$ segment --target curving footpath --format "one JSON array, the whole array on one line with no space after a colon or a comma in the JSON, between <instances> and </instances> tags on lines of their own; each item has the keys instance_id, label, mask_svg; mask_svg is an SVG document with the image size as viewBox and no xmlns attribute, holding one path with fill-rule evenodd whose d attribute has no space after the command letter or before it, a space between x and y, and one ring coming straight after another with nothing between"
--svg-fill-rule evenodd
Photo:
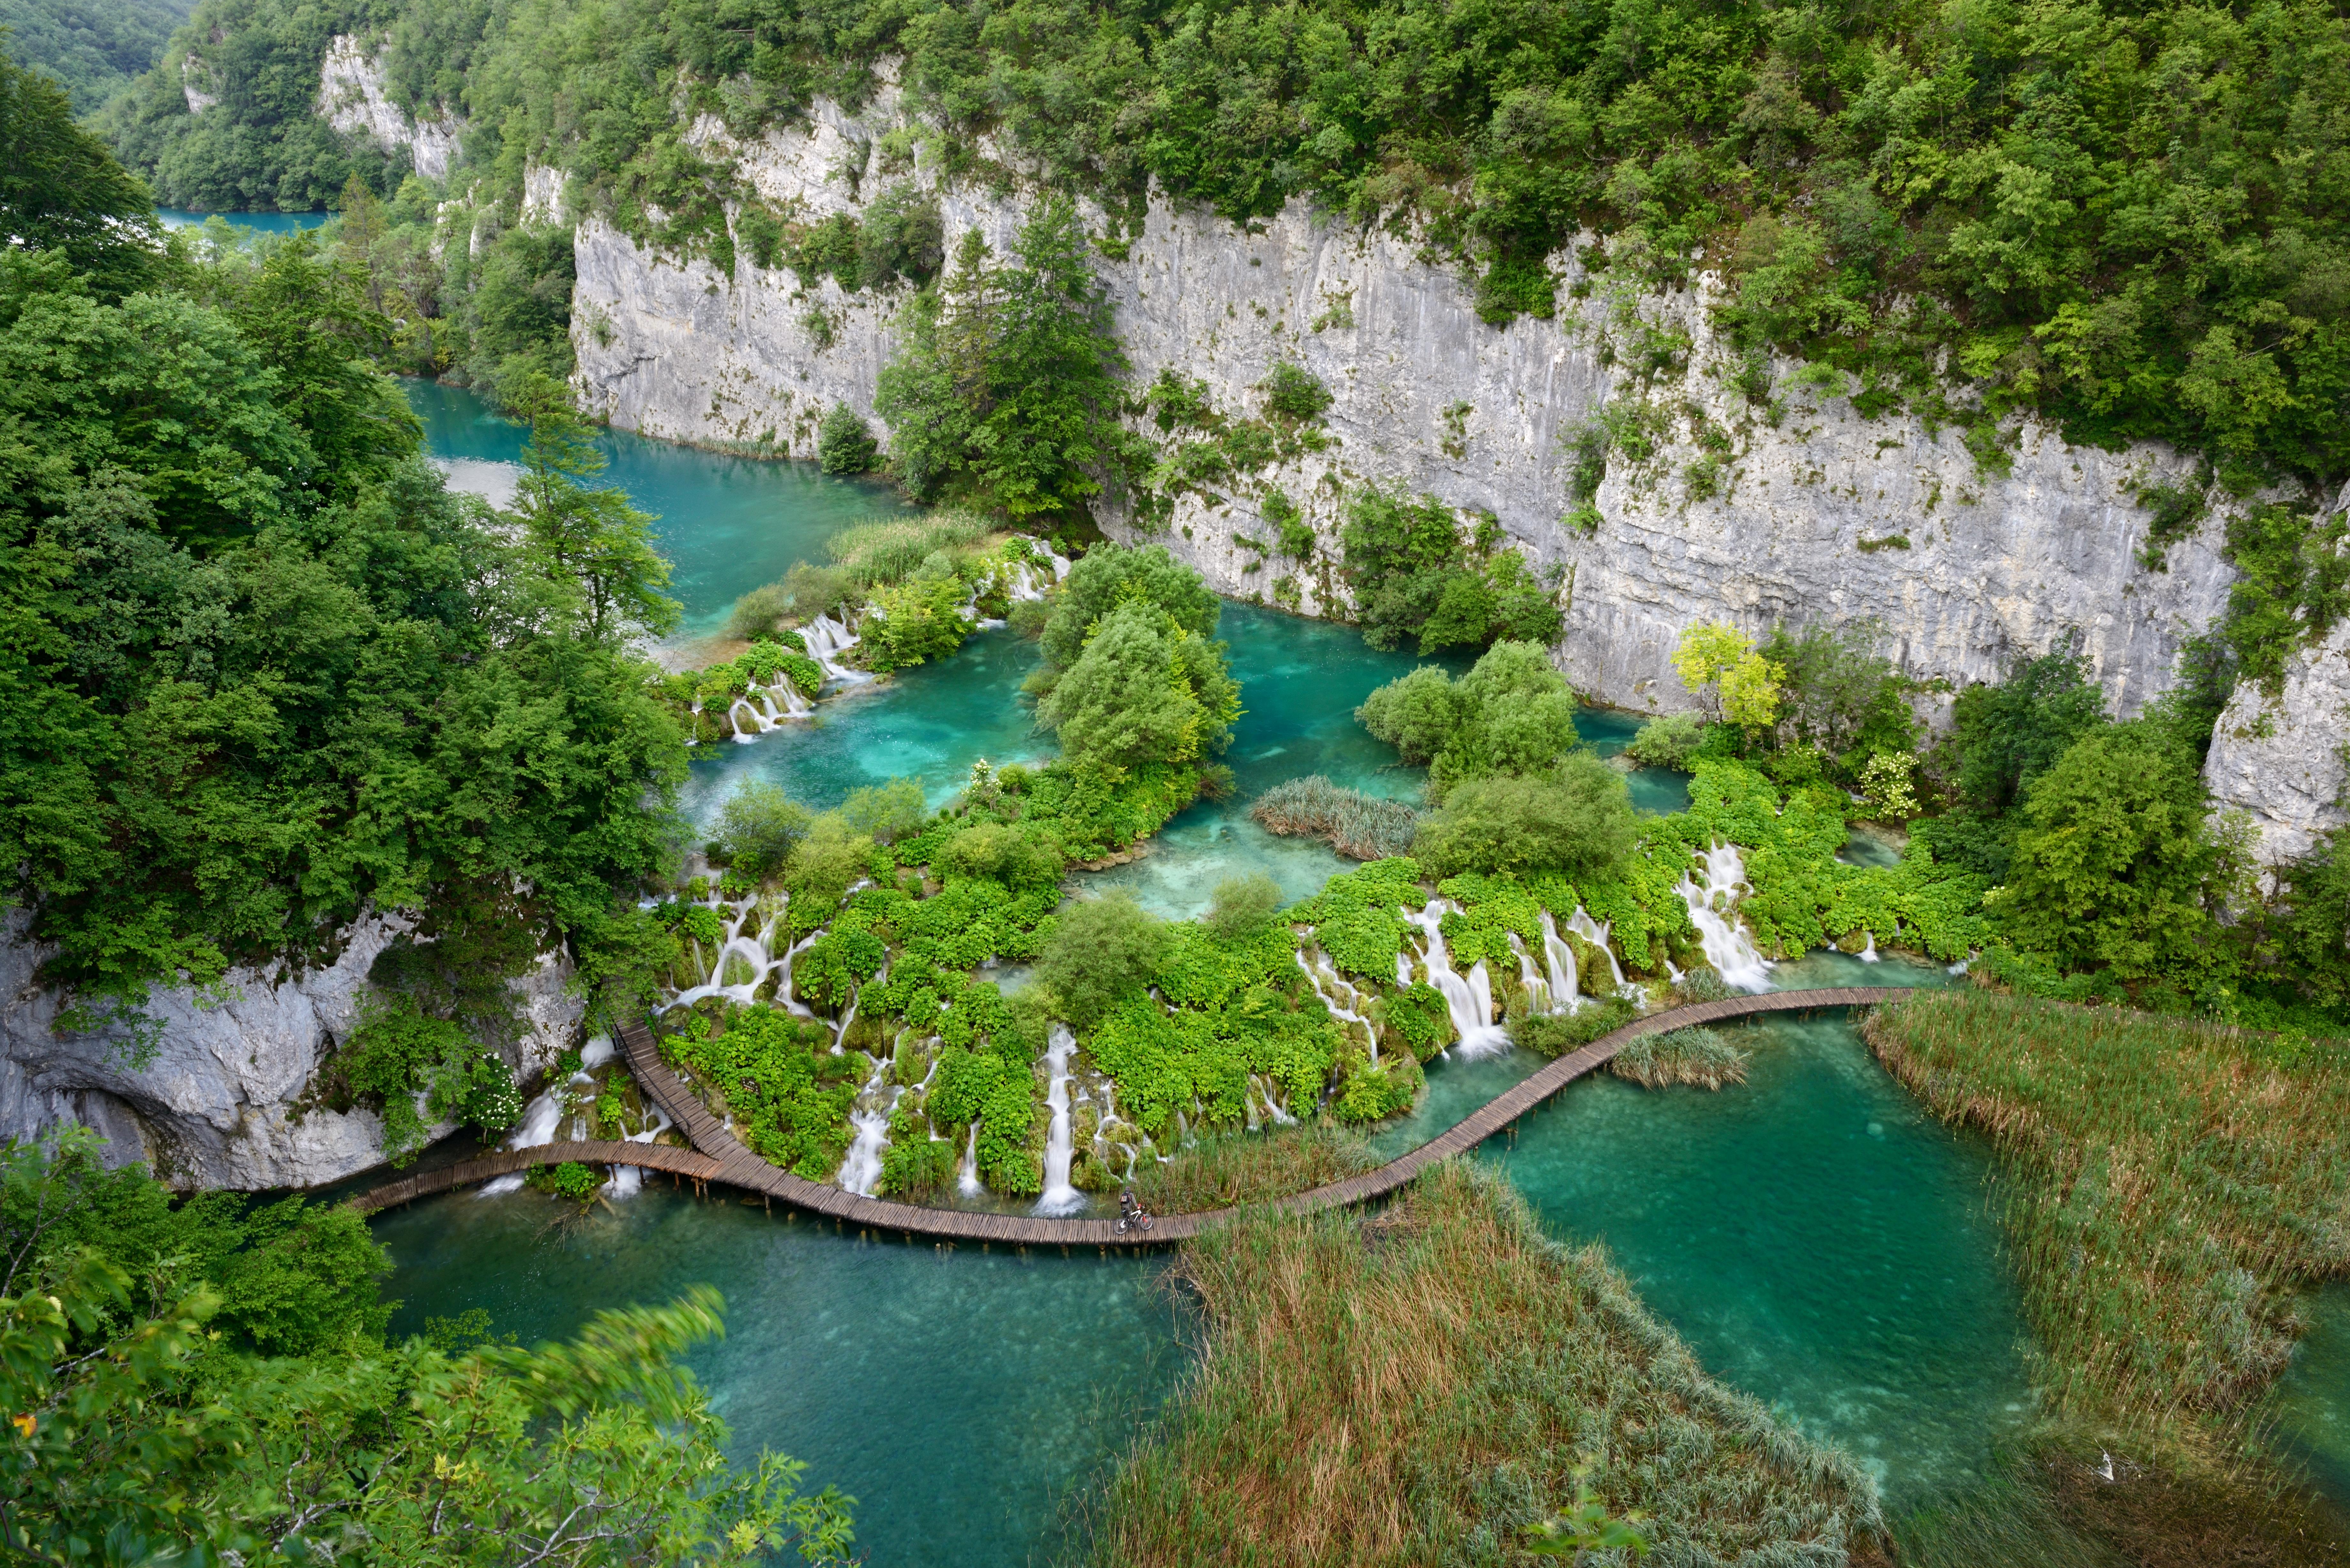
<instances>
[{"instance_id":1,"label":"curving footpath","mask_svg":"<svg viewBox=\"0 0 2350 1568\"><path fill-rule=\"evenodd\" d=\"M486 1157L380 1188L353 1200L367 1210L528 1167L567 1160L631 1164L739 1188L867 1230L943 1239L1024 1245L1140 1247L1178 1243L1239 1213L1232 1208L1157 1217L1149 1232L1119 1234L1113 1220L989 1213L941 1209L861 1196L832 1185L812 1182L774 1166L743 1146L664 1062L649 1030L639 1023L621 1030L619 1044L638 1084L691 1140L692 1151L658 1145L602 1143L556 1144ZM1572 1083L1603 1066L1626 1045L1645 1035L1769 1013L1874 1005L1911 994L1909 987L1856 987L1767 993L1692 1004L1645 1016L1545 1065L1427 1143L1371 1171L1272 1201L1274 1207L1300 1214L1360 1203L1391 1195L1436 1162L1470 1151Z\"/></svg>"}]
</instances>

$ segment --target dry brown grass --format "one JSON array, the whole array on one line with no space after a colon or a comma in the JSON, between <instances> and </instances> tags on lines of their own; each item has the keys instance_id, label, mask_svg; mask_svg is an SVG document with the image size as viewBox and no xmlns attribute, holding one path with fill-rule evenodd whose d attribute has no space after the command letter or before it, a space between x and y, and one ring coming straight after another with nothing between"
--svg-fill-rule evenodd
<instances>
[{"instance_id":1,"label":"dry brown grass","mask_svg":"<svg viewBox=\"0 0 2350 1568\"><path fill-rule=\"evenodd\" d=\"M1169 1214L1216 1209L1290 1195L1369 1170L1381 1162L1362 1139L1336 1127L1318 1122L1292 1127L1206 1136L1191 1144L1164 1164L1147 1159L1136 1172L1133 1187L1139 1201L1153 1213Z\"/></svg>"},{"instance_id":2,"label":"dry brown grass","mask_svg":"<svg viewBox=\"0 0 2350 1568\"><path fill-rule=\"evenodd\" d=\"M1841 1563L1881 1530L1874 1487L1852 1464L1776 1423L1760 1404L1709 1380L1677 1337L1648 1315L1599 1249L1568 1250L1544 1238L1522 1199L1499 1176L1456 1161L1435 1168L1384 1214L1293 1217L1261 1210L1186 1246L1178 1266L1211 1323L1205 1355L1152 1431L1128 1455L1091 1519L1097 1561L1122 1565L1265 1563L1288 1568L1514 1558L1522 1530L1572 1497L1570 1469L1586 1453L1596 1461L1596 1487L1611 1510L1648 1510L1659 1562L1733 1561L1751 1552L1773 1563Z\"/></svg>"}]
</instances>

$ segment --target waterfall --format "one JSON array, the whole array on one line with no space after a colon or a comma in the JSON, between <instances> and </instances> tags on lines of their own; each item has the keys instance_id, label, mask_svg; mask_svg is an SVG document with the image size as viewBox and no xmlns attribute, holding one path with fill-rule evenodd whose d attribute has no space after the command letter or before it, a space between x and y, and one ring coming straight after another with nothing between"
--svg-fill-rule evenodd
<instances>
[{"instance_id":1,"label":"waterfall","mask_svg":"<svg viewBox=\"0 0 2350 1568\"><path fill-rule=\"evenodd\" d=\"M849 1118L856 1134L837 1177L838 1186L850 1192L869 1197L874 1191L882 1174L889 1124L902 1088L892 1088L888 1081L892 1064L889 1057L877 1058L874 1070L856 1101Z\"/></svg>"},{"instance_id":2,"label":"waterfall","mask_svg":"<svg viewBox=\"0 0 2350 1568\"><path fill-rule=\"evenodd\" d=\"M1013 563L1007 577L1008 597L1016 602L1042 601L1045 596L1042 587L1037 585L1035 572L1027 562Z\"/></svg>"},{"instance_id":3,"label":"waterfall","mask_svg":"<svg viewBox=\"0 0 2350 1568\"><path fill-rule=\"evenodd\" d=\"M1072 568L1073 563L1070 559L1048 549L1045 553L1054 571L1055 583L1065 580Z\"/></svg>"},{"instance_id":4,"label":"waterfall","mask_svg":"<svg viewBox=\"0 0 2350 1568\"><path fill-rule=\"evenodd\" d=\"M1734 845L1712 845L1700 858L1707 877L1701 888L1685 872L1677 888L1688 906L1691 921L1697 927L1704 954L1728 985L1757 994L1771 989L1770 963L1762 958L1743 928L1735 922L1734 900L1743 882L1743 863ZM1733 913L1727 916L1715 909L1716 899Z\"/></svg>"},{"instance_id":5,"label":"waterfall","mask_svg":"<svg viewBox=\"0 0 2350 1568\"><path fill-rule=\"evenodd\" d=\"M541 1147L555 1141L572 1090L582 1085L593 1086L593 1076L585 1071L573 1074L561 1085L551 1085L528 1103L515 1133L507 1139L506 1147L515 1150ZM501 1196L520 1189L525 1182L521 1173L494 1178L479 1190L479 1198ZM609 1041L605 1042L608 1056Z\"/></svg>"},{"instance_id":6,"label":"waterfall","mask_svg":"<svg viewBox=\"0 0 2350 1568\"><path fill-rule=\"evenodd\" d=\"M1540 916L1544 940L1545 964L1552 995L1564 999L1565 1009L1572 1014L1581 1004L1576 961L1573 950L1562 940L1550 912L1544 909Z\"/></svg>"},{"instance_id":7,"label":"waterfall","mask_svg":"<svg viewBox=\"0 0 2350 1568\"><path fill-rule=\"evenodd\" d=\"M958 1179L958 1187L961 1193L967 1198L976 1198L984 1194L984 1189L976 1172L976 1122L968 1130L966 1151Z\"/></svg>"},{"instance_id":8,"label":"waterfall","mask_svg":"<svg viewBox=\"0 0 2350 1568\"><path fill-rule=\"evenodd\" d=\"M1458 1048L1464 1056L1482 1056L1506 1049L1509 1044L1507 1031L1493 1024L1490 981L1482 958L1465 979L1452 970L1440 931L1441 916L1451 907L1446 899L1432 899L1417 916L1407 910L1404 919L1419 926L1426 939L1424 957L1430 982L1444 997L1453 1027L1460 1036Z\"/></svg>"},{"instance_id":9,"label":"waterfall","mask_svg":"<svg viewBox=\"0 0 2350 1568\"><path fill-rule=\"evenodd\" d=\"M1596 923L1579 903L1568 922L1567 929L1597 948L1607 957L1609 966L1613 994L1622 995L1631 989L1610 944L1611 923Z\"/></svg>"},{"instance_id":10,"label":"waterfall","mask_svg":"<svg viewBox=\"0 0 2350 1568\"><path fill-rule=\"evenodd\" d=\"M1310 965L1301 950L1292 954L1316 993L1332 1015L1342 1022L1360 1024L1368 1037L1370 1064L1376 1068L1379 1062L1377 1032L1356 1008L1361 1000L1359 992L1340 977L1325 958ZM1342 1002L1338 994L1343 990L1349 1000Z\"/></svg>"},{"instance_id":11,"label":"waterfall","mask_svg":"<svg viewBox=\"0 0 2350 1568\"><path fill-rule=\"evenodd\" d=\"M814 659L827 678L844 684L856 684L872 680L868 673L846 668L837 661L837 655L856 644L858 639L842 621L820 615L800 628L801 639L810 657Z\"/></svg>"},{"instance_id":12,"label":"waterfall","mask_svg":"<svg viewBox=\"0 0 2350 1568\"><path fill-rule=\"evenodd\" d=\"M688 1006L706 996L719 996L750 1006L762 985L780 968L783 971L783 995L789 1003L788 959L808 944L804 942L779 960L772 954L772 943L782 917L780 907L754 931L747 929L759 904L755 896L733 906L720 902L716 907L729 911L723 924L724 939L702 983L679 992L665 1006ZM748 980L727 984L730 965L738 965L750 975ZM793 1011L805 1014L807 1011L794 1004Z\"/></svg>"},{"instance_id":13,"label":"waterfall","mask_svg":"<svg viewBox=\"0 0 2350 1568\"><path fill-rule=\"evenodd\" d=\"M1084 1196L1069 1182L1073 1156L1073 1127L1069 1066L1076 1046L1074 1036L1065 1026L1055 1023L1049 1033L1045 1058L1049 1072L1047 1103L1051 1116L1044 1173L1045 1189L1035 1209L1040 1214L1066 1214L1085 1205Z\"/></svg>"},{"instance_id":14,"label":"waterfall","mask_svg":"<svg viewBox=\"0 0 2350 1568\"><path fill-rule=\"evenodd\" d=\"M628 1165L615 1165L601 1194L608 1199L619 1199L634 1196L640 1189L642 1174L640 1168ZM654 1123L637 1134L628 1135L621 1141L650 1145L674 1123L658 1106L648 1101L647 1105L654 1119Z\"/></svg>"},{"instance_id":15,"label":"waterfall","mask_svg":"<svg viewBox=\"0 0 2350 1568\"><path fill-rule=\"evenodd\" d=\"M1539 1012L1549 1012L1556 1010L1548 979L1536 971L1531 957L1518 935L1513 931L1508 938L1512 951L1519 961L1522 985L1527 994L1530 1010Z\"/></svg>"},{"instance_id":16,"label":"waterfall","mask_svg":"<svg viewBox=\"0 0 2350 1568\"><path fill-rule=\"evenodd\" d=\"M1875 963L1881 961L1875 948L1873 929L1867 933L1864 949L1857 956L1862 962Z\"/></svg>"}]
</instances>

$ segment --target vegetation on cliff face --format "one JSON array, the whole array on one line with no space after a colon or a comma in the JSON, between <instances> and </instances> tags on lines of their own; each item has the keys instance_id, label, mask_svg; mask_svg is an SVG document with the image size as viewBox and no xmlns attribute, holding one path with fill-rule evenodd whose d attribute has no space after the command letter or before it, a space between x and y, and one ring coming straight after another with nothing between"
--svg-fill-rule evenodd
<instances>
[{"instance_id":1,"label":"vegetation on cliff face","mask_svg":"<svg viewBox=\"0 0 2350 1568\"><path fill-rule=\"evenodd\" d=\"M2234 8L2062 4L1887 7L1857 18L1814 5L1400 1L1162 13L1118 0L1075 11L1046 0L1003 0L976 12L919 0L845 8L827 0L643 0L586 9L538 0L504 9L414 0L388 9L396 91L412 105L449 104L470 120L473 163L516 183L525 155L564 167L627 227L669 244L733 244L722 209L736 190L730 164L686 145L685 122L707 111L741 135L806 114L817 97L865 101L882 57L937 129L895 133L884 154L903 168L918 143L947 175L1007 179L980 151L984 135L1070 186L1131 211L1149 182L1245 224L1301 196L1355 222L1413 226L1467 266L1488 318L1555 312L1568 250L1600 290L1676 284L1701 266L1723 276L1722 320L1741 347L1797 351L1872 411L1908 402L1986 431L2009 410L2037 410L2082 441L2167 438L2238 472L2338 481L2350 468L2350 23L2324 0L2268 0ZM259 0L206 0L117 131L135 168L309 206L357 163L327 165L308 98L329 17ZM215 27L224 62L267 61L233 79L243 138L187 114L174 71Z\"/></svg>"}]
</instances>

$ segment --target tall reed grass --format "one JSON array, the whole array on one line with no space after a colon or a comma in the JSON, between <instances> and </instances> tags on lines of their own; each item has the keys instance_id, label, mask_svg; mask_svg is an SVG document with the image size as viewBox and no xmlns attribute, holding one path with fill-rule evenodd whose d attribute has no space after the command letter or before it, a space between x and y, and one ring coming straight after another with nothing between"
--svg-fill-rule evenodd
<instances>
[{"instance_id":1,"label":"tall reed grass","mask_svg":"<svg viewBox=\"0 0 2350 1568\"><path fill-rule=\"evenodd\" d=\"M2062 1407L2152 1418L2227 1409L2260 1388L2283 1366L2300 1328L2293 1293L2303 1282L2350 1272L2350 1067L2339 1056L2314 1056L2292 1066L2263 1056L2250 1042L2181 1021L1970 991L1924 992L1878 1011L1864 1026L1877 1054L1940 1117L1989 1134L2006 1165L2003 1219L2018 1252L2029 1311L2047 1365L2044 1383Z\"/></svg>"},{"instance_id":2,"label":"tall reed grass","mask_svg":"<svg viewBox=\"0 0 2350 1568\"><path fill-rule=\"evenodd\" d=\"M1717 1091L1726 1085L1746 1082L1748 1054L1716 1030L1694 1027L1639 1037L1621 1048L1609 1063L1610 1072L1648 1089L1682 1085Z\"/></svg>"},{"instance_id":3,"label":"tall reed grass","mask_svg":"<svg viewBox=\"0 0 2350 1568\"><path fill-rule=\"evenodd\" d=\"M1369 1170L1381 1162L1363 1139L1328 1124L1317 1121L1259 1131L1204 1135L1165 1162L1145 1161L1132 1183L1139 1200L1154 1213L1178 1213L1215 1209L1291 1195Z\"/></svg>"},{"instance_id":4,"label":"tall reed grass","mask_svg":"<svg viewBox=\"0 0 2350 1568\"><path fill-rule=\"evenodd\" d=\"M987 544L996 526L977 514L944 511L912 517L879 519L846 527L828 539L827 548L835 566L864 588L897 581L911 575L932 554L954 555Z\"/></svg>"},{"instance_id":5,"label":"tall reed grass","mask_svg":"<svg viewBox=\"0 0 2350 1568\"><path fill-rule=\"evenodd\" d=\"M1523 1201L1502 1177L1458 1161L1432 1169L1384 1213L1296 1217L1260 1209L1185 1246L1175 1267L1207 1313L1209 1345L1157 1422L1126 1456L1088 1517L1096 1560L1127 1568L1214 1563L1319 1566L1520 1561L1521 1532L1573 1498L1572 1467L1588 1454L1598 1495L1612 1511L1648 1511L1654 1563L1842 1564L1875 1542L1882 1527L1874 1485L1856 1466L1778 1423L1761 1404L1709 1379L1677 1336L1649 1315L1599 1249L1565 1249L1544 1237ZM1618 1564L1620 1553L1593 1553L1586 1563Z\"/></svg>"},{"instance_id":6,"label":"tall reed grass","mask_svg":"<svg viewBox=\"0 0 2350 1568\"><path fill-rule=\"evenodd\" d=\"M1420 815L1409 805L1337 785L1324 775L1315 774L1286 781L1265 791L1252 806L1252 815L1271 832L1282 836L1318 836L1328 840L1338 853L1355 859L1369 861L1409 854Z\"/></svg>"}]
</instances>

